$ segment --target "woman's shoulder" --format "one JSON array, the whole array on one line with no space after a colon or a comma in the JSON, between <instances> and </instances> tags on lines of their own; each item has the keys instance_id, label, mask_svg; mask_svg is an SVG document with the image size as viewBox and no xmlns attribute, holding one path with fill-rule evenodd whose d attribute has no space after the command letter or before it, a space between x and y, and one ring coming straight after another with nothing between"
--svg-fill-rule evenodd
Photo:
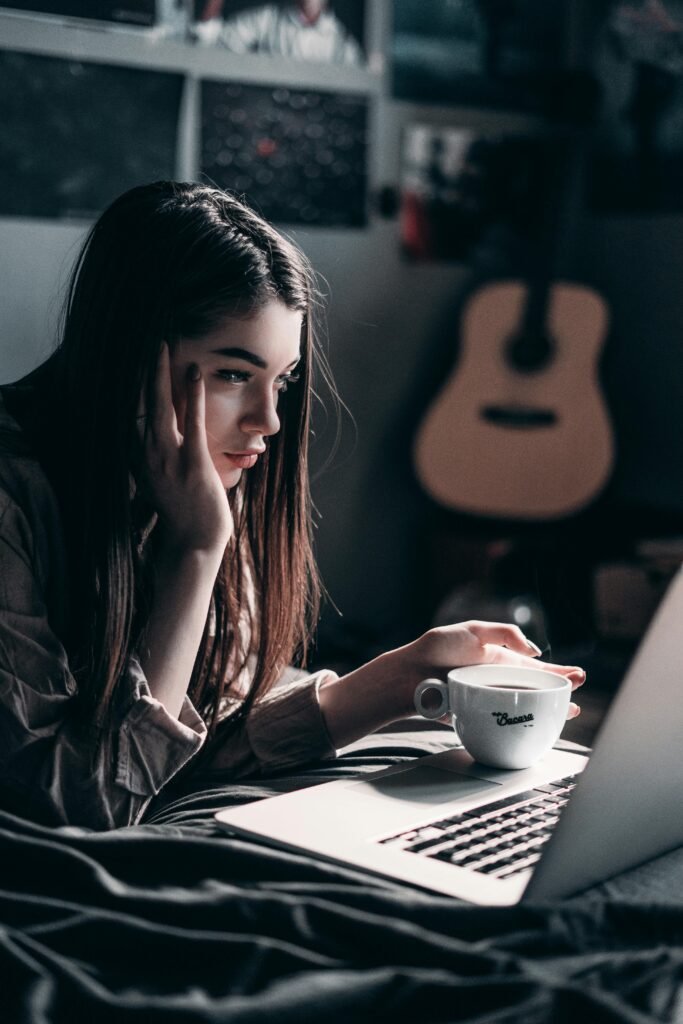
<instances>
[{"instance_id":1,"label":"woman's shoulder","mask_svg":"<svg viewBox=\"0 0 683 1024\"><path fill-rule=\"evenodd\" d=\"M52 488L25 432L11 413L6 400L7 388L0 388L0 516L11 506L18 506L29 518L38 522L55 507L55 497Z\"/></svg>"},{"instance_id":2,"label":"woman's shoulder","mask_svg":"<svg viewBox=\"0 0 683 1024\"><path fill-rule=\"evenodd\" d=\"M52 578L58 579L64 565L64 546L60 514L56 495L22 428L11 414L4 399L4 389L0 389L0 563L6 582L17 588L26 568L45 593L50 592Z\"/></svg>"}]
</instances>

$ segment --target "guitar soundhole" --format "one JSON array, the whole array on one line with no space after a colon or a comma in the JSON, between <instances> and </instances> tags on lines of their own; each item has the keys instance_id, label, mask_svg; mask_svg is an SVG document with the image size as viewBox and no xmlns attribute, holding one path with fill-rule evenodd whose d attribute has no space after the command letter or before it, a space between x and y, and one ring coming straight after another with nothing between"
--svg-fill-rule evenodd
<instances>
[{"instance_id":1,"label":"guitar soundhole","mask_svg":"<svg viewBox=\"0 0 683 1024\"><path fill-rule=\"evenodd\" d=\"M519 372L526 373L538 372L544 368L552 358L554 347L553 339L545 332L523 332L509 339L507 347L507 358L512 367Z\"/></svg>"},{"instance_id":2,"label":"guitar soundhole","mask_svg":"<svg viewBox=\"0 0 683 1024\"><path fill-rule=\"evenodd\" d=\"M483 418L494 425L506 428L519 429L535 429L553 426L557 420L557 415L553 410L540 408L521 406L492 406L483 407L481 414Z\"/></svg>"}]
</instances>

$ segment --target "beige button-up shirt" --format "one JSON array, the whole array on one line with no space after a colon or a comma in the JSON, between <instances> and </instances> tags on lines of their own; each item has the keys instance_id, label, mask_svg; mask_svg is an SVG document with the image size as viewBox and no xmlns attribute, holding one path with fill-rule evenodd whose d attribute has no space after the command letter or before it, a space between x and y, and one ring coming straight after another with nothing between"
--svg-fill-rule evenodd
<instances>
[{"instance_id":1,"label":"beige button-up shirt","mask_svg":"<svg viewBox=\"0 0 683 1024\"><path fill-rule=\"evenodd\" d=\"M51 825L78 825L102 830L137 823L149 802L203 746L207 737L206 725L187 697L177 720L152 695L139 662L132 657L117 687L109 758L102 751L93 769L71 710L77 687L60 637L64 629L66 557L57 499L37 460L12 451L11 436L21 437L20 428L8 413L0 395L0 431L5 439L0 447L0 805ZM318 693L321 682L335 674L325 671L310 675L290 669L271 692L253 708L238 734L214 752L212 763L238 777L264 773L335 755L320 710Z\"/></svg>"}]
</instances>

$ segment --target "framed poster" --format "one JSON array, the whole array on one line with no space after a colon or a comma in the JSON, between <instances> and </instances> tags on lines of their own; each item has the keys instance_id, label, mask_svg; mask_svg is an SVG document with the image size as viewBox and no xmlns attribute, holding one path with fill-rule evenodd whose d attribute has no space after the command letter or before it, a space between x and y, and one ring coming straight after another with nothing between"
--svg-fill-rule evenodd
<instances>
[{"instance_id":1,"label":"framed poster","mask_svg":"<svg viewBox=\"0 0 683 1024\"><path fill-rule=\"evenodd\" d=\"M500 133L483 133L464 128L414 124L404 132L402 150L400 222L401 250L406 259L467 262L486 233L495 230L500 237L535 246L550 197L551 183L547 171L555 151L554 144L539 137Z\"/></svg>"},{"instance_id":2,"label":"framed poster","mask_svg":"<svg viewBox=\"0 0 683 1024\"><path fill-rule=\"evenodd\" d=\"M366 220L367 99L358 95L205 80L201 84L202 135L201 142L201 175L219 186L245 195L248 202L267 218L284 224L335 227L364 227Z\"/></svg>"},{"instance_id":3,"label":"framed poster","mask_svg":"<svg viewBox=\"0 0 683 1024\"><path fill-rule=\"evenodd\" d=\"M536 113L552 113L557 105L563 102L563 71L565 67L571 0L450 0L446 3L427 3L422 0L394 0L391 44L393 96L406 100L469 106L517 109Z\"/></svg>"},{"instance_id":4,"label":"framed poster","mask_svg":"<svg viewBox=\"0 0 683 1024\"><path fill-rule=\"evenodd\" d=\"M197 43L220 48L232 54L262 54L290 59L349 66L360 66L365 60L364 29L366 0L282 0L270 4L251 0L193 0L191 35Z\"/></svg>"},{"instance_id":5,"label":"framed poster","mask_svg":"<svg viewBox=\"0 0 683 1024\"><path fill-rule=\"evenodd\" d=\"M92 217L124 190L136 184L175 176L177 127L183 79L179 74L85 62L0 50L0 90L3 97L4 129L0 136L0 215L50 217Z\"/></svg>"},{"instance_id":6,"label":"framed poster","mask_svg":"<svg viewBox=\"0 0 683 1024\"><path fill-rule=\"evenodd\" d=\"M683 0L634 0L628 3L612 2L598 32L595 67L599 83L600 102L589 170L589 204L595 212L610 213L628 212L657 213L683 210Z\"/></svg>"}]
</instances>

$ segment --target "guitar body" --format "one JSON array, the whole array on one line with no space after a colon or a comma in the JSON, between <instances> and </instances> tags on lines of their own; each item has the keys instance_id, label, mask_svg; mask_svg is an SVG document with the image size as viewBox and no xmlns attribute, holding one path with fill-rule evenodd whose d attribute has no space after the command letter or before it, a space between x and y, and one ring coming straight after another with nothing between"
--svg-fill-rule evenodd
<instances>
[{"instance_id":1,"label":"guitar body","mask_svg":"<svg viewBox=\"0 0 683 1024\"><path fill-rule=\"evenodd\" d=\"M419 430L414 451L416 474L427 493L442 506L479 516L528 520L554 519L577 513L599 494L611 472L614 454L613 434L598 379L598 365L609 317L605 303L595 291L580 285L557 283L550 287L547 298L546 329L553 342L553 354L540 368L520 370L509 357L509 343L522 318L529 286L518 282L500 282L485 286L471 297L464 312L461 353L458 365L429 410Z\"/></svg>"}]
</instances>

